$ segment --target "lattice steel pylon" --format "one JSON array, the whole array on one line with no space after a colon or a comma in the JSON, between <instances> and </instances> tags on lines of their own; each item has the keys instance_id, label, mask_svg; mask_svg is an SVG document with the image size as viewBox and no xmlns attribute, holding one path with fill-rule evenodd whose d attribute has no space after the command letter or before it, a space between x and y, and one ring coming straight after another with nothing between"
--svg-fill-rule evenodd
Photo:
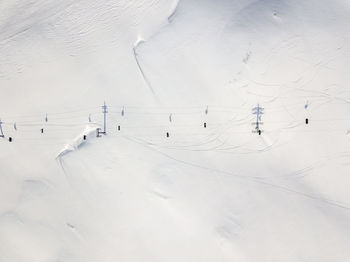
<instances>
[{"instance_id":1,"label":"lattice steel pylon","mask_svg":"<svg viewBox=\"0 0 350 262\"><path fill-rule=\"evenodd\" d=\"M260 130L260 126L262 123L261 118L264 113L264 108L260 107L259 103L258 106L253 108L252 111L253 111L252 114L256 115L256 122L252 124L255 124L255 129L256 131L254 132L261 134L262 130Z\"/></svg>"}]
</instances>

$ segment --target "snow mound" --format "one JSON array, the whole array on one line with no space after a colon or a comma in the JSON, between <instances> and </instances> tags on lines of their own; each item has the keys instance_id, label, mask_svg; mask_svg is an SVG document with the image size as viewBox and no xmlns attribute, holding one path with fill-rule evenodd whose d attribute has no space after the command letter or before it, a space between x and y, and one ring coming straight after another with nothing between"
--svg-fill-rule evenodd
<instances>
[{"instance_id":1,"label":"snow mound","mask_svg":"<svg viewBox=\"0 0 350 262\"><path fill-rule=\"evenodd\" d=\"M95 138L97 136L98 130L100 127L96 124L88 124L83 131L72 140L72 142L65 144L63 148L57 155L56 159L60 158L69 153L75 150L76 150L86 142L87 142L87 140Z\"/></svg>"}]
</instances>

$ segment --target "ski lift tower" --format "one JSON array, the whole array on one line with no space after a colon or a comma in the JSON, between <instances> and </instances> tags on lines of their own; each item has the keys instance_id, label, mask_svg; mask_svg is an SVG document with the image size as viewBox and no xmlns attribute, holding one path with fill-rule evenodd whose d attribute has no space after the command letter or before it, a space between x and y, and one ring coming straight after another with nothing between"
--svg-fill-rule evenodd
<instances>
[{"instance_id":1,"label":"ski lift tower","mask_svg":"<svg viewBox=\"0 0 350 262\"><path fill-rule=\"evenodd\" d=\"M104 116L103 131L101 131L101 128L97 128L96 131L96 135L97 137L101 137L101 133L102 134L106 135L106 114L108 113L107 108L107 106L105 102L104 101L104 105L102 107L102 111L103 109L102 114L103 112ZM89 114L89 116L89 122L91 119Z\"/></svg>"},{"instance_id":2,"label":"ski lift tower","mask_svg":"<svg viewBox=\"0 0 350 262\"><path fill-rule=\"evenodd\" d=\"M104 117L104 129L103 133L106 134L106 114L108 113L106 104L105 101L103 106L102 106Z\"/></svg>"},{"instance_id":3,"label":"ski lift tower","mask_svg":"<svg viewBox=\"0 0 350 262\"><path fill-rule=\"evenodd\" d=\"M0 137L4 138L3 130L2 129L2 125L3 123L0 119Z\"/></svg>"},{"instance_id":4,"label":"ski lift tower","mask_svg":"<svg viewBox=\"0 0 350 262\"><path fill-rule=\"evenodd\" d=\"M103 111L102 112L104 115L104 122L103 131L100 131L100 128L97 129L97 137L100 137L100 134L102 134L106 135L106 114L108 113L107 108L107 106L105 102L104 101L104 105L102 107Z\"/></svg>"},{"instance_id":5,"label":"ski lift tower","mask_svg":"<svg viewBox=\"0 0 350 262\"><path fill-rule=\"evenodd\" d=\"M260 136L263 131L260 129L260 125L264 124L263 123L261 120L262 116L264 113L264 108L260 107L259 103L258 106L253 108L252 110L254 115L256 115L256 122L255 122L251 124L255 125L255 131L254 129L253 133L258 133Z\"/></svg>"}]
</instances>

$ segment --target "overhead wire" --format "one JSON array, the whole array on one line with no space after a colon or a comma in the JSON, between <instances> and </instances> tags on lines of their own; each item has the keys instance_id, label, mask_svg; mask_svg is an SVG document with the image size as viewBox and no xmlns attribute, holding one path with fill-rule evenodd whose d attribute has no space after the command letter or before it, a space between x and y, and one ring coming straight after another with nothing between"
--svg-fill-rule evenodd
<instances>
[{"instance_id":1,"label":"overhead wire","mask_svg":"<svg viewBox=\"0 0 350 262\"><path fill-rule=\"evenodd\" d=\"M199 136L208 135L209 129L200 131L189 132L186 130L201 126L201 121L210 123L210 127L220 128L223 124L227 126L220 131L216 130L211 132L219 132L221 137L223 133L240 134L250 132L245 129L231 130L235 127L247 125L247 127L249 122L254 123L254 118L248 113L251 109L244 107L238 107L221 105L195 106L122 106L109 106L110 121L117 123L123 122L123 130L136 130L129 133L132 135L141 135L144 137L155 137L160 135L155 130L162 132L170 129L178 136ZM1 123L9 129L11 125L15 126L17 135L22 131L30 133L29 128L35 127L53 128L57 131L70 133L67 129L74 130L85 126L89 124L88 117L94 116L95 120L97 115L102 113L94 107L86 107L73 110L59 111L33 115L17 115L18 121L4 121ZM150 124L131 125L127 124L131 120L133 115L150 115L155 117L159 115L169 115L170 113L175 118L175 122L168 124L165 119L163 124L151 124L157 120L153 117ZM268 132L288 132L288 130L302 124L295 120L268 120L268 124L281 124L285 126L279 127L269 127ZM266 107L269 113L285 112L287 107L305 104L304 100L293 103L285 104ZM319 128L311 130L297 130L293 129L293 132L345 132L349 130L341 129L330 129ZM230 114L235 114L241 118L231 118L228 120L213 122L212 115L219 116L227 113ZM312 119L312 122L328 122L345 121L350 119L349 118ZM197 115L200 117L196 123L188 123L185 115ZM140 132L141 128L146 129L153 130L150 134L144 131ZM48 122L43 121L47 113ZM209 117L205 115L209 107ZM247 112L243 117L241 111ZM305 109L300 107L299 111L301 112ZM102 124L101 120L94 123ZM38 130L33 130L33 132L38 132ZM76 121L82 121L77 124Z\"/></svg>"}]
</instances>

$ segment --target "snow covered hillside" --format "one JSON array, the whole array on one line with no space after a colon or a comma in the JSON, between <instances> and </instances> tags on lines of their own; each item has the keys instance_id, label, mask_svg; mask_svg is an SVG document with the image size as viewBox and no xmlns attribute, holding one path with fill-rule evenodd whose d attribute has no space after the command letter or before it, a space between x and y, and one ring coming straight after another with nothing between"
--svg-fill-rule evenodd
<instances>
[{"instance_id":1,"label":"snow covered hillside","mask_svg":"<svg viewBox=\"0 0 350 262\"><path fill-rule=\"evenodd\" d=\"M125 0L66 0L2 0L0 4L0 116L4 137L0 139L0 261L12 262L165 261L207 262L336 261L347 262L350 258L350 94L348 69L350 65L350 3L346 0ZM96 128L103 128L102 104L105 100L108 107L106 136L96 137ZM253 107L264 107L257 130Z\"/></svg>"}]
</instances>

